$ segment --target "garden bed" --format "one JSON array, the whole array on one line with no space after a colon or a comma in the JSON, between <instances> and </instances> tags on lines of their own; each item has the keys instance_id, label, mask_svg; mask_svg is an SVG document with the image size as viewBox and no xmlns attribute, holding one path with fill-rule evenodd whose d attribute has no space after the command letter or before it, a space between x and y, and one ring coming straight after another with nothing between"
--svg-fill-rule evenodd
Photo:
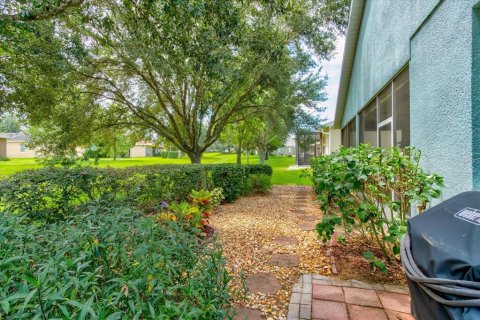
<instances>
[{"instance_id":1,"label":"garden bed","mask_svg":"<svg viewBox=\"0 0 480 320\"><path fill-rule=\"evenodd\" d=\"M366 244L358 238L352 237L348 237L345 245L338 242L335 236L330 242L322 246L323 250L329 253L334 257L339 278L344 279L354 279L369 283L394 284L406 284L405 274L402 268L400 260L394 260L386 263L388 270L388 275L378 270L373 271L370 266L369 262L362 256L364 252L369 251L378 256L381 256L381 250L372 244Z\"/></svg>"}]
</instances>

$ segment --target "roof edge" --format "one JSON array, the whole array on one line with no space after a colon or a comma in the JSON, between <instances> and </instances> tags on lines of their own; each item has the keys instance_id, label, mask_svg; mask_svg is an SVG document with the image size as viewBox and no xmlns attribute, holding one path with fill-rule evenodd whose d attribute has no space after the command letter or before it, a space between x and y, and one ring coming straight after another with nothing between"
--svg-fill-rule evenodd
<instances>
[{"instance_id":1,"label":"roof edge","mask_svg":"<svg viewBox=\"0 0 480 320\"><path fill-rule=\"evenodd\" d=\"M341 72L340 81L335 112L334 123L333 128L340 128L345 109L346 99L352 71L360 28L363 16L363 11L365 3L365 0L352 0L349 20L347 32Z\"/></svg>"}]
</instances>

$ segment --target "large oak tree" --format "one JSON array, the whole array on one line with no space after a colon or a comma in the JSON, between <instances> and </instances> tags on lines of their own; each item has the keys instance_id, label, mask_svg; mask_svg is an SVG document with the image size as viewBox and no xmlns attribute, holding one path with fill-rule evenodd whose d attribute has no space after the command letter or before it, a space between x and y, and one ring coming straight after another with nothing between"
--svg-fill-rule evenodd
<instances>
[{"instance_id":1,"label":"large oak tree","mask_svg":"<svg viewBox=\"0 0 480 320\"><path fill-rule=\"evenodd\" d=\"M85 0L67 11L55 13L51 19L34 20L27 23L13 19L0 24L0 101L3 107L12 107L27 114L33 123L49 119L58 120L54 113L60 109L76 108L75 116L83 112L92 124L82 130L95 129L94 126L134 126L163 137L188 155L193 163L200 163L202 153L217 140L226 125L255 115L278 111L314 103L319 98L323 83L316 73L312 55L320 59L329 57L337 33L343 26L346 1L300 0L296 1L210 0L122 0ZM110 114L105 118L98 116Z\"/></svg>"}]
</instances>

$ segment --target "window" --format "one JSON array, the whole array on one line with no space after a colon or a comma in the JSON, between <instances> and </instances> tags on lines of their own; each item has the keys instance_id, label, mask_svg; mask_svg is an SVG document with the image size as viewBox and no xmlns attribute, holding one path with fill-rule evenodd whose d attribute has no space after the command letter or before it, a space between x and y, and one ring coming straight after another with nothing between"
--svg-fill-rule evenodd
<instances>
[{"instance_id":1,"label":"window","mask_svg":"<svg viewBox=\"0 0 480 320\"><path fill-rule=\"evenodd\" d=\"M410 119L409 104L410 104L409 97L409 88L408 69L399 75L394 81L395 103L395 117L396 133L395 138L397 146L402 148L410 145L410 124L409 117Z\"/></svg>"},{"instance_id":2,"label":"window","mask_svg":"<svg viewBox=\"0 0 480 320\"><path fill-rule=\"evenodd\" d=\"M390 84L382 91L378 97L379 111L379 122L385 121L386 120L392 117L392 91L391 84Z\"/></svg>"},{"instance_id":3,"label":"window","mask_svg":"<svg viewBox=\"0 0 480 320\"><path fill-rule=\"evenodd\" d=\"M355 118L349 122L342 130L342 145L346 147L355 147L356 145L356 118Z\"/></svg>"},{"instance_id":4,"label":"window","mask_svg":"<svg viewBox=\"0 0 480 320\"><path fill-rule=\"evenodd\" d=\"M396 146L403 148L410 145L410 115L409 84L409 74L408 68L403 71L381 91L379 95L359 113L359 131L360 143L367 143L373 146L378 146L385 148ZM355 121L351 121L342 131L342 142L344 146L355 146Z\"/></svg>"},{"instance_id":5,"label":"window","mask_svg":"<svg viewBox=\"0 0 480 320\"><path fill-rule=\"evenodd\" d=\"M392 136L391 123L389 123L379 128L379 146L383 148L387 148L392 147Z\"/></svg>"},{"instance_id":6,"label":"window","mask_svg":"<svg viewBox=\"0 0 480 320\"><path fill-rule=\"evenodd\" d=\"M349 136L349 147L355 147L356 145L356 119L354 118L349 124L348 134Z\"/></svg>"},{"instance_id":7,"label":"window","mask_svg":"<svg viewBox=\"0 0 480 320\"><path fill-rule=\"evenodd\" d=\"M23 144L21 144L20 147L20 152L25 152L29 149Z\"/></svg>"},{"instance_id":8,"label":"window","mask_svg":"<svg viewBox=\"0 0 480 320\"><path fill-rule=\"evenodd\" d=\"M376 101L374 100L371 104L364 109L360 114L360 142L363 143L369 144L372 146L377 146L377 112Z\"/></svg>"}]
</instances>

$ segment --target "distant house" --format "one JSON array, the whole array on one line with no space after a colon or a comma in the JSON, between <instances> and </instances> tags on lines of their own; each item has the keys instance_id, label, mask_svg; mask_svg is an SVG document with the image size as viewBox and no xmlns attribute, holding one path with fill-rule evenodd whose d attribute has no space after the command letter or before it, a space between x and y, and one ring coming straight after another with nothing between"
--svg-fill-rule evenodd
<instances>
[{"instance_id":1,"label":"distant house","mask_svg":"<svg viewBox=\"0 0 480 320\"><path fill-rule=\"evenodd\" d=\"M156 147L153 143L146 141L138 141L134 146L130 148L129 155L130 158L153 157L157 152L158 151Z\"/></svg>"},{"instance_id":2,"label":"distant house","mask_svg":"<svg viewBox=\"0 0 480 320\"><path fill-rule=\"evenodd\" d=\"M36 154L35 150L29 149L26 145L28 138L29 137L25 134L21 132L19 133L0 133L0 157L17 158L35 158Z\"/></svg>"},{"instance_id":3,"label":"distant house","mask_svg":"<svg viewBox=\"0 0 480 320\"><path fill-rule=\"evenodd\" d=\"M7 142L6 138L0 138L0 158L2 158L6 157L6 140Z\"/></svg>"},{"instance_id":4,"label":"distant house","mask_svg":"<svg viewBox=\"0 0 480 320\"><path fill-rule=\"evenodd\" d=\"M334 129L333 126L334 122L333 121L326 123L319 129L318 134L318 139L316 146L317 150L316 155L328 155L338 150L338 149L341 144L341 131L338 129Z\"/></svg>"},{"instance_id":5,"label":"distant house","mask_svg":"<svg viewBox=\"0 0 480 320\"><path fill-rule=\"evenodd\" d=\"M284 145L276 150L274 152L275 155L288 156L294 156L295 154L295 140L292 138L288 138Z\"/></svg>"},{"instance_id":6,"label":"distant house","mask_svg":"<svg viewBox=\"0 0 480 320\"><path fill-rule=\"evenodd\" d=\"M25 133L21 132L17 133L0 133L0 157L17 158L34 158L40 155L35 151L37 150L27 147L27 143L29 138ZM77 156L81 156L85 150L79 146L76 150Z\"/></svg>"},{"instance_id":7,"label":"distant house","mask_svg":"<svg viewBox=\"0 0 480 320\"><path fill-rule=\"evenodd\" d=\"M305 136L301 138L309 142L299 143L298 139L295 140L295 150L296 164L300 166L305 165L310 165L311 159L323 155L328 155L338 150L341 143L341 130L333 128L334 121L332 121L323 125L315 132L311 132L309 137Z\"/></svg>"}]
</instances>

